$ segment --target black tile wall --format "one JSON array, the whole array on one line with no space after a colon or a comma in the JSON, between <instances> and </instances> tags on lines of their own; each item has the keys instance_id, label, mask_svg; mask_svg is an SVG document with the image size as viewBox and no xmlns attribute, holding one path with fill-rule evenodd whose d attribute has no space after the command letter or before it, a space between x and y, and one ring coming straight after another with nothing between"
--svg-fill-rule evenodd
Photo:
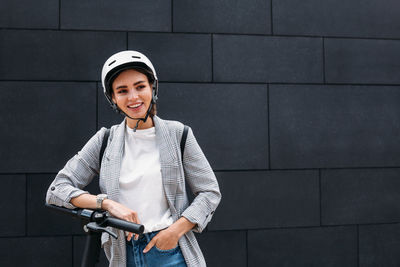
<instances>
[{"instance_id":1,"label":"black tile wall","mask_svg":"<svg viewBox=\"0 0 400 267\"><path fill-rule=\"evenodd\" d=\"M400 181L398 178L400 174L400 169L357 169L355 170L323 170L321 176L321 194L322 224L326 225L343 224L360 224L369 223L400 222L400 208L398 204L400 200L400 193L398 189L400 186Z\"/></svg>"},{"instance_id":2,"label":"black tile wall","mask_svg":"<svg viewBox=\"0 0 400 267\"><path fill-rule=\"evenodd\" d=\"M211 0L199 1L191 0L187 1L183 0L175 0L173 13L174 17L174 31L181 32L207 32L230 33L265 34L271 34L271 19L270 0L246 0L236 1L233 5L232 1L226 0Z\"/></svg>"},{"instance_id":3,"label":"black tile wall","mask_svg":"<svg viewBox=\"0 0 400 267\"><path fill-rule=\"evenodd\" d=\"M177 34L155 33L151 34L147 33L129 33L129 49L139 51L147 55L152 62L156 70L159 80L164 81L181 81L204 82L211 81L212 74L211 53L211 36L204 34Z\"/></svg>"},{"instance_id":4,"label":"black tile wall","mask_svg":"<svg viewBox=\"0 0 400 267\"><path fill-rule=\"evenodd\" d=\"M399 255L400 243L400 224L385 224L381 225L370 225L360 226L359 231L360 254L359 267L369 267L378 266L393 267L400 266L400 259Z\"/></svg>"},{"instance_id":5,"label":"black tile wall","mask_svg":"<svg viewBox=\"0 0 400 267\"><path fill-rule=\"evenodd\" d=\"M295 229L252 230L248 232L248 267L259 266L291 266L324 267L335 267L340 266L357 267L357 230L356 226L348 226L344 227L335 227Z\"/></svg>"},{"instance_id":6,"label":"black tile wall","mask_svg":"<svg viewBox=\"0 0 400 267\"><path fill-rule=\"evenodd\" d=\"M268 134L267 103L267 85L233 84L188 84L162 83L159 90L158 113L161 118L180 121L192 127L195 136L214 170L237 169L268 169L268 143L266 138ZM257 112L253 112L256 108Z\"/></svg>"},{"instance_id":7,"label":"black tile wall","mask_svg":"<svg viewBox=\"0 0 400 267\"><path fill-rule=\"evenodd\" d=\"M344 0L340 1L334 0L321 1L317 0L281 0L277 1L273 1L273 30L274 34L283 35L303 35L332 36L397 38L399 37L398 30L400 26L400 19L396 12L400 7L400 3L395 0L387 0L380 2L372 0L361 1L359 0Z\"/></svg>"},{"instance_id":8,"label":"black tile wall","mask_svg":"<svg viewBox=\"0 0 400 267\"><path fill-rule=\"evenodd\" d=\"M379 40L325 39L325 63L326 81L330 83L336 83L389 84L400 84L400 78L398 74L400 70L400 40Z\"/></svg>"},{"instance_id":9,"label":"black tile wall","mask_svg":"<svg viewBox=\"0 0 400 267\"><path fill-rule=\"evenodd\" d=\"M101 79L101 69L106 59L113 53L126 49L126 34L117 32L87 32L69 31L65 32L57 31L48 31L4 30L0 32L0 59L0 79L15 80L79 80L83 81L92 80L96 81Z\"/></svg>"},{"instance_id":10,"label":"black tile wall","mask_svg":"<svg viewBox=\"0 0 400 267\"><path fill-rule=\"evenodd\" d=\"M210 232L204 232L196 236L203 253L206 260L207 266L214 267L223 267L227 266L234 267L239 267L246 266L247 262L247 249L246 245L247 241L247 235L246 231L224 231L214 232L208 231Z\"/></svg>"},{"instance_id":11,"label":"black tile wall","mask_svg":"<svg viewBox=\"0 0 400 267\"><path fill-rule=\"evenodd\" d=\"M0 196L0 209L2 214L0 222L0 237L9 236L24 236L25 234L26 219L25 214L26 204L26 180L25 175L0 175L0 180L3 190L2 194Z\"/></svg>"},{"instance_id":12,"label":"black tile wall","mask_svg":"<svg viewBox=\"0 0 400 267\"><path fill-rule=\"evenodd\" d=\"M145 1L133 0L117 0L113 1L101 0L86 0L83 5L82 1L72 0L61 0L61 29L84 29L107 30L154 31L171 31L171 0L149 0Z\"/></svg>"},{"instance_id":13,"label":"black tile wall","mask_svg":"<svg viewBox=\"0 0 400 267\"><path fill-rule=\"evenodd\" d=\"M235 35L213 35L213 64L214 80L218 82L260 82L315 83L323 81L322 62L322 38L297 38Z\"/></svg>"},{"instance_id":14,"label":"black tile wall","mask_svg":"<svg viewBox=\"0 0 400 267\"><path fill-rule=\"evenodd\" d=\"M28 238L0 238L0 266L5 267L25 266L36 267L50 266L67 267L72 266L72 237L32 237Z\"/></svg>"},{"instance_id":15,"label":"black tile wall","mask_svg":"<svg viewBox=\"0 0 400 267\"><path fill-rule=\"evenodd\" d=\"M160 80L159 116L164 119L178 120L190 126L216 173L222 190L222 201L208 228L198 239L209 266L342 266L363 267L400 265L398 235L400 218L398 180L400 133L399 107L400 77L399 1L393 0L338 1L296 0L203 0L147 0L83 1L71 0L48 1L4 0L0 12L0 141L0 177L4 189L1 209L5 215L0 224L0 266L80 266L85 238L79 220L44 208L46 189L56 174L101 126L109 127L122 121L124 117L113 112L103 96L100 80L103 63L113 53L127 49L142 51L153 61ZM97 178L87 189L95 195L99 192ZM100 266L108 266L103 252Z\"/></svg>"},{"instance_id":16,"label":"black tile wall","mask_svg":"<svg viewBox=\"0 0 400 267\"><path fill-rule=\"evenodd\" d=\"M86 236L74 236L73 239L73 266L76 267L81 267L82 260L84 255L84 251L86 242ZM99 257L98 260L99 260L97 264L96 263L96 267L105 267L109 266L109 264L103 249L100 249Z\"/></svg>"},{"instance_id":17,"label":"black tile wall","mask_svg":"<svg viewBox=\"0 0 400 267\"><path fill-rule=\"evenodd\" d=\"M209 226L209 230L246 229L277 227L312 226L318 226L320 223L319 206L319 184L318 171L308 170L304 171L262 171L240 172L216 172L222 195L222 200Z\"/></svg>"},{"instance_id":18,"label":"black tile wall","mask_svg":"<svg viewBox=\"0 0 400 267\"><path fill-rule=\"evenodd\" d=\"M13 0L3 0L1 4L0 15L0 27L15 28L28 28L57 29L59 25L59 1L49 0L36 0L38 1L20 0L17 1Z\"/></svg>"},{"instance_id":19,"label":"black tile wall","mask_svg":"<svg viewBox=\"0 0 400 267\"><path fill-rule=\"evenodd\" d=\"M27 174L27 234L31 236L59 235L78 234L84 234L84 232L80 220L69 215L58 212L46 207L45 206L46 193L49 186L57 174Z\"/></svg>"},{"instance_id":20,"label":"black tile wall","mask_svg":"<svg viewBox=\"0 0 400 267\"><path fill-rule=\"evenodd\" d=\"M317 85L270 85L270 128L271 168L317 168L379 166L398 166L400 163L398 155L400 140L398 132L400 125L400 108L398 104L400 100L400 92L399 87L370 86L339 86Z\"/></svg>"},{"instance_id":21,"label":"black tile wall","mask_svg":"<svg viewBox=\"0 0 400 267\"><path fill-rule=\"evenodd\" d=\"M13 82L0 82L0 99L2 103L0 107L0 122L3 126L0 131L1 141L0 172L56 172L63 167L68 159L78 152L96 130L96 90L95 83Z\"/></svg>"}]
</instances>

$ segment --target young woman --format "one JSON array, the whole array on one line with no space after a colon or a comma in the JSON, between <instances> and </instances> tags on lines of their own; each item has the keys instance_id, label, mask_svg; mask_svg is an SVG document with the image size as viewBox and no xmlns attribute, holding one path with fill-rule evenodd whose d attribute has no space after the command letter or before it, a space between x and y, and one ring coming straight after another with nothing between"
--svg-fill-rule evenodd
<instances>
[{"instance_id":1,"label":"young woman","mask_svg":"<svg viewBox=\"0 0 400 267\"><path fill-rule=\"evenodd\" d=\"M118 239L111 238L106 232L102 236L102 244L111 266L207 266L193 232L201 232L207 225L220 201L221 197L216 177L189 127L183 157L180 146L184 126L181 122L163 120L156 116L156 103L158 95L158 80L156 72L152 64L146 56L136 51L123 51L113 55L105 62L102 72L102 82L105 96L114 109L125 115L125 119L121 124L112 126L103 158L99 159L100 151L106 128L99 130L77 154L65 166L57 175L48 190L46 199L48 203L71 208L77 207L107 210L112 216L132 222L145 225L145 234L139 236L112 229L118 235ZM102 194L96 196L82 189L99 173L99 184ZM185 186L187 182L196 198L189 204Z\"/></svg>"}]
</instances>

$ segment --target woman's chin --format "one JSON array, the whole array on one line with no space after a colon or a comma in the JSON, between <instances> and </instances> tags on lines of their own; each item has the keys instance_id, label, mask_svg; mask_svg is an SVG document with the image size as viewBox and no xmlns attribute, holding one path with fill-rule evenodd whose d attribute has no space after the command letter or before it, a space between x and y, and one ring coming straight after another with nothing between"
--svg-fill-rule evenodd
<instances>
[{"instance_id":1,"label":"woman's chin","mask_svg":"<svg viewBox=\"0 0 400 267\"><path fill-rule=\"evenodd\" d=\"M129 109L124 111L129 117L134 118L144 118L146 114L146 113L143 109L137 110L139 111L129 110Z\"/></svg>"}]
</instances>

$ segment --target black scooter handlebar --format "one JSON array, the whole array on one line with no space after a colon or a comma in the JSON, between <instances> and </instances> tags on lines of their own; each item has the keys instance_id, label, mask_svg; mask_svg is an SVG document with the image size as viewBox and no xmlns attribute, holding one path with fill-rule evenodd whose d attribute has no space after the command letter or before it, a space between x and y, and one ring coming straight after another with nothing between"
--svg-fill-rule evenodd
<instances>
[{"instance_id":1,"label":"black scooter handlebar","mask_svg":"<svg viewBox=\"0 0 400 267\"><path fill-rule=\"evenodd\" d=\"M138 234L142 234L144 231L144 226L139 224L134 223L112 217L104 211L99 211L88 209L69 209L45 203L45 206L59 212L66 214L85 220L89 222L94 222L98 223L102 227L108 227L108 226L120 229L126 231Z\"/></svg>"},{"instance_id":2,"label":"black scooter handlebar","mask_svg":"<svg viewBox=\"0 0 400 267\"><path fill-rule=\"evenodd\" d=\"M104 226L109 226L113 227L126 231L134 233L141 234L144 232L144 226L142 225L126 221L111 217L107 217L101 225Z\"/></svg>"}]
</instances>

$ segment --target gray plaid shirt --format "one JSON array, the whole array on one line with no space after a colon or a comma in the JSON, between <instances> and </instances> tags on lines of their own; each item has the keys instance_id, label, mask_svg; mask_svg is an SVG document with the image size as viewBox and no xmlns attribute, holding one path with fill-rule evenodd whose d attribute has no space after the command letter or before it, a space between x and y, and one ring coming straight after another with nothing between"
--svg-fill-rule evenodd
<instances>
[{"instance_id":1,"label":"gray plaid shirt","mask_svg":"<svg viewBox=\"0 0 400 267\"><path fill-rule=\"evenodd\" d=\"M160 150L161 173L166 196L174 221L178 220L182 216L196 224L195 228L187 233L179 240L179 244L188 266L206 266L204 258L192 231L202 232L211 219L214 212L220 201L221 196L216 178L207 160L197 142L190 127L187 137L183 161L181 160L180 142L183 131L183 124L179 122L163 120L154 115L157 144ZM118 201L119 197L119 180L121 163L124 146L124 135L125 119L121 124L112 126L107 146L102 160L101 169L99 173L99 153L106 128L100 129L74 157L68 161L64 168L59 172L47 191L46 201L48 203L69 208L76 208L70 203L70 199L89 192L81 190L90 183L94 176L100 173L99 182L101 192L106 193L111 200ZM118 235L118 239L111 238L106 232L102 234L102 245L109 260L111 267L126 266L126 251L125 236L123 231L109 228ZM195 195L193 202L189 204L185 187L186 181Z\"/></svg>"}]
</instances>

